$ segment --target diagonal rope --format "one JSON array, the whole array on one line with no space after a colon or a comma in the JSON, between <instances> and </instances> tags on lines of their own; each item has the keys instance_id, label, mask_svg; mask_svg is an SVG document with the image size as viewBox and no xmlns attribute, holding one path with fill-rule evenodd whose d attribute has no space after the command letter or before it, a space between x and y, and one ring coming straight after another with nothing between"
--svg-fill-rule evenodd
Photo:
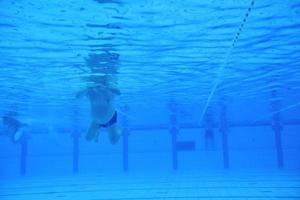
<instances>
[{"instance_id":1,"label":"diagonal rope","mask_svg":"<svg viewBox=\"0 0 300 200\"><path fill-rule=\"evenodd\" d=\"M228 49L225 55L224 60L220 66L217 72L217 76L212 88L209 94L207 99L203 110L201 114L200 121L201 123L202 121L210 103L213 96L216 91L218 86L221 81L221 78L223 74L224 69L227 67L229 58L237 42L245 24L251 12L255 2L255 0L252 0L240 25L238 30L237 31L235 36L232 41L231 45Z\"/></svg>"},{"instance_id":2,"label":"diagonal rope","mask_svg":"<svg viewBox=\"0 0 300 200\"><path fill-rule=\"evenodd\" d=\"M289 105L280 109L276 110L275 110L272 112L266 115L261 116L260 118L255 120L250 123L250 124L254 124L265 118L270 117L274 116L273 115L281 113L294 108L296 107L300 107L300 102L297 102L297 103Z\"/></svg>"}]
</instances>

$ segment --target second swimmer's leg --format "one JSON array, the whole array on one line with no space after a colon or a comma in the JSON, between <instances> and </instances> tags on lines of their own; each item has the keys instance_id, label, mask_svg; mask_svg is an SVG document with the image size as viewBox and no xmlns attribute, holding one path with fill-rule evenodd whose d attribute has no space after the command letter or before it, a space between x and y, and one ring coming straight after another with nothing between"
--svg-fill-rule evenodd
<instances>
[{"instance_id":1,"label":"second swimmer's leg","mask_svg":"<svg viewBox=\"0 0 300 200\"><path fill-rule=\"evenodd\" d=\"M94 136L94 140L97 144L99 140L99 135L100 131L98 130L96 133L95 138Z\"/></svg>"},{"instance_id":2,"label":"second swimmer's leg","mask_svg":"<svg viewBox=\"0 0 300 200\"><path fill-rule=\"evenodd\" d=\"M108 128L108 133L111 144L115 144L119 141L121 134L121 129L115 124L114 124Z\"/></svg>"},{"instance_id":3,"label":"second swimmer's leg","mask_svg":"<svg viewBox=\"0 0 300 200\"><path fill-rule=\"evenodd\" d=\"M95 139L95 138L97 135L100 128L98 124L94 122L91 122L90 127L89 125L88 131L85 138L86 138L87 141L91 141L91 140Z\"/></svg>"}]
</instances>

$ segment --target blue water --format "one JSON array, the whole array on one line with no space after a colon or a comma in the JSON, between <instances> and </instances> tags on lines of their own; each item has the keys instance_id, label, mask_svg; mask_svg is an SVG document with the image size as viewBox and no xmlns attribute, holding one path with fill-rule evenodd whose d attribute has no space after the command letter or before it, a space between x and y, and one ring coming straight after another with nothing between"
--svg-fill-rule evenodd
<instances>
[{"instance_id":1,"label":"blue water","mask_svg":"<svg viewBox=\"0 0 300 200\"><path fill-rule=\"evenodd\" d=\"M300 199L300 0L211 0L207 1L155 0L6 0L0 2L0 114L2 118L0 128L0 199L248 199ZM112 144L107 130L101 128L98 141L86 141L86 134L92 120L89 97L75 98L78 93L103 81L120 92L112 101L118 114L117 125L123 133L117 144ZM90 54L100 55L100 67L93 68L88 62ZM5 122L5 116L24 126ZM118 59L111 58L107 55L119 55Z\"/></svg>"}]
</instances>

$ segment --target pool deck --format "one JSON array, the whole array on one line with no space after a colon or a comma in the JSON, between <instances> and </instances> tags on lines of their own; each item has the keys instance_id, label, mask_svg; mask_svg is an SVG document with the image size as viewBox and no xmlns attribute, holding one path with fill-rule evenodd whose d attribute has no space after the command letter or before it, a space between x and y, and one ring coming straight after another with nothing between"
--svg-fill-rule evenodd
<instances>
[{"instance_id":1,"label":"pool deck","mask_svg":"<svg viewBox=\"0 0 300 200\"><path fill-rule=\"evenodd\" d=\"M242 200L264 200L283 199L296 200L300 200L300 173L283 172L263 173L239 173L233 172L211 173L213 172L198 174L194 173L144 174L145 173L110 175L106 174L88 175L83 175L52 177L26 177L14 179L6 179L0 180L0 200L22 200L26 199L35 200L51 200L55 199L68 200L127 200L131 199L138 200L173 199L192 200L196 199L215 200L229 199Z\"/></svg>"}]
</instances>

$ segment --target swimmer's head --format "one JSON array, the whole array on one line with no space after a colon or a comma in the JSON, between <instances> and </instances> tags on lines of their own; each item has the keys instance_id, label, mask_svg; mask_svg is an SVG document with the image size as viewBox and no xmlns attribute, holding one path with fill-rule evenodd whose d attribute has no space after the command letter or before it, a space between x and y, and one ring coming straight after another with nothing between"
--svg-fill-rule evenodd
<instances>
[{"instance_id":1,"label":"swimmer's head","mask_svg":"<svg viewBox=\"0 0 300 200\"><path fill-rule=\"evenodd\" d=\"M4 116L13 117L17 117L18 116L18 112L16 111L9 111L5 113Z\"/></svg>"},{"instance_id":2,"label":"swimmer's head","mask_svg":"<svg viewBox=\"0 0 300 200\"><path fill-rule=\"evenodd\" d=\"M10 120L16 118L18 115L19 114L15 111L9 111L5 113L2 117L3 124L4 123L5 123Z\"/></svg>"},{"instance_id":3,"label":"swimmer's head","mask_svg":"<svg viewBox=\"0 0 300 200\"><path fill-rule=\"evenodd\" d=\"M17 121L14 117L10 116L2 116L2 123L5 125L11 126L15 126L16 123L17 125Z\"/></svg>"}]
</instances>

